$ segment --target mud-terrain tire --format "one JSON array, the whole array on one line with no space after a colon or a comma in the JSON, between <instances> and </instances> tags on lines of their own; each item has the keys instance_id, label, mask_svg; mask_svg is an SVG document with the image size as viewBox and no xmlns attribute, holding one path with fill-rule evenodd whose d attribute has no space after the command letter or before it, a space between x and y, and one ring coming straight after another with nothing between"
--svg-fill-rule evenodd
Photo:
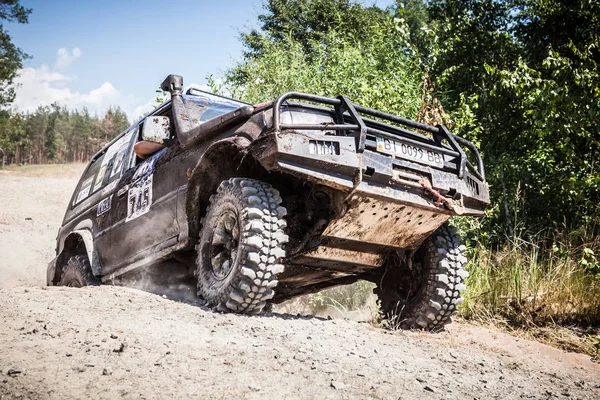
<instances>
[{"instance_id":1,"label":"mud-terrain tire","mask_svg":"<svg viewBox=\"0 0 600 400\"><path fill-rule=\"evenodd\" d=\"M268 184L254 179L242 178L232 178L222 182L210 200L197 248L196 272L198 279L198 295L218 310L252 314L260 313L267 303L274 295L274 289L278 282L276 276L285 270L280 261L285 255L284 245L289 241L285 231L287 224L283 218L287 212L281 204L282 200L278 191Z\"/></svg>"},{"instance_id":2,"label":"mud-terrain tire","mask_svg":"<svg viewBox=\"0 0 600 400\"><path fill-rule=\"evenodd\" d=\"M83 255L73 255L66 263L63 268L58 286L78 287L91 286L96 286L100 285L99 279L93 275L87 256Z\"/></svg>"},{"instance_id":3,"label":"mud-terrain tire","mask_svg":"<svg viewBox=\"0 0 600 400\"><path fill-rule=\"evenodd\" d=\"M442 330L444 325L451 322L451 316L456 313L456 307L463 302L462 293L466 287L463 283L468 274L464 267L467 260L464 255L465 247L460 242L460 236L454 227L444 224L433 233L417 250L413 256L412 269L407 263L397 259L391 258L374 291L378 296L381 303L381 310L389 326L393 328L412 329L421 329L431 331L437 331Z\"/></svg>"}]
</instances>

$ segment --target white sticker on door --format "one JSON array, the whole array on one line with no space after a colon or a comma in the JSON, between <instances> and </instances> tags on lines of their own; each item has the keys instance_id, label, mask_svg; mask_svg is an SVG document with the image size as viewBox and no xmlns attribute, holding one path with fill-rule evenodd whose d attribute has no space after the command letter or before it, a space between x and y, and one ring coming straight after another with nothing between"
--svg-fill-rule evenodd
<instances>
[{"instance_id":1,"label":"white sticker on door","mask_svg":"<svg viewBox=\"0 0 600 400\"><path fill-rule=\"evenodd\" d=\"M75 205L79 203L89 196L92 184L94 178L92 177L82 183L81 188L76 199Z\"/></svg>"},{"instance_id":2,"label":"white sticker on door","mask_svg":"<svg viewBox=\"0 0 600 400\"><path fill-rule=\"evenodd\" d=\"M112 197L112 195L107 198L104 199L98 204L97 209L97 216L100 216L107 212L111 209Z\"/></svg>"},{"instance_id":3,"label":"white sticker on door","mask_svg":"<svg viewBox=\"0 0 600 400\"><path fill-rule=\"evenodd\" d=\"M152 192L153 174L151 174L138 181L130 187L128 194L127 216L126 223L148 212L152 203Z\"/></svg>"},{"instance_id":4,"label":"white sticker on door","mask_svg":"<svg viewBox=\"0 0 600 400\"><path fill-rule=\"evenodd\" d=\"M152 203L152 192L153 176L157 161L166 151L168 149L163 149L141 164L139 165L132 178L133 183L128 192L128 202L126 223L148 212Z\"/></svg>"}]
</instances>

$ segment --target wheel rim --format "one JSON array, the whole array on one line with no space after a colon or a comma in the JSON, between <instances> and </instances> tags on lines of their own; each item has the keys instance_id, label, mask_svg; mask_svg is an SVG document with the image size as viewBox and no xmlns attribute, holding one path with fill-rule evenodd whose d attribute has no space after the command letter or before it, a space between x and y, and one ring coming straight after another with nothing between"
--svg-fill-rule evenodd
<instances>
[{"instance_id":1,"label":"wheel rim","mask_svg":"<svg viewBox=\"0 0 600 400\"><path fill-rule=\"evenodd\" d=\"M427 260L423 260L423 252L420 248L412 257L411 268L408 263L396 254L393 255L390 261L396 265L400 266L397 279L392 287L386 289L389 293L393 293L393 307L397 308L400 304L407 305L419 300L421 292L424 291L426 279L426 269Z\"/></svg>"},{"instance_id":2,"label":"wheel rim","mask_svg":"<svg viewBox=\"0 0 600 400\"><path fill-rule=\"evenodd\" d=\"M239 237L240 235L239 222L236 214L230 211L226 211L219 217L214 231L211 237L209 253L209 260L211 272L217 280L224 280L230 275L237 261L237 257L239 245Z\"/></svg>"},{"instance_id":3,"label":"wheel rim","mask_svg":"<svg viewBox=\"0 0 600 400\"><path fill-rule=\"evenodd\" d=\"M425 273L423 263L413 260L411 270L407 266L405 269L405 274L403 274L403 282L400 289L400 294L406 303L411 303L418 299L425 286Z\"/></svg>"}]
</instances>

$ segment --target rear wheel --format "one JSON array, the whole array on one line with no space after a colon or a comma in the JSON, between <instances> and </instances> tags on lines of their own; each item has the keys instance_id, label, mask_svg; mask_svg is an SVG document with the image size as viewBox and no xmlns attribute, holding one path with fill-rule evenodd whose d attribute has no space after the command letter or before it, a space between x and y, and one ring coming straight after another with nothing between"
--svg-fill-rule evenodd
<instances>
[{"instance_id":1,"label":"rear wheel","mask_svg":"<svg viewBox=\"0 0 600 400\"><path fill-rule=\"evenodd\" d=\"M93 275L88 258L84 255L73 255L67 262L63 269L59 283L59 286L78 287L101 285L99 279Z\"/></svg>"},{"instance_id":2,"label":"rear wheel","mask_svg":"<svg viewBox=\"0 0 600 400\"><path fill-rule=\"evenodd\" d=\"M467 260L464 256L465 246L460 244L460 238L455 228L445 224L436 230L421 246L415 253L411 264L397 256L391 257L384 272L380 278L375 292L380 299L382 312L392 328L413 329L423 329L433 331L441 330L445 324L451 322L451 317L456 311L457 306L463 302L462 293L465 288L463 281L468 275L464 268Z\"/></svg>"},{"instance_id":3,"label":"rear wheel","mask_svg":"<svg viewBox=\"0 0 600 400\"><path fill-rule=\"evenodd\" d=\"M285 234L286 222L283 218L286 214L286 209L281 206L281 198L277 190L268 184L257 180L244 178L232 178L221 183L216 194L211 197L197 249L197 257L198 295L220 310L247 313L257 313L263 310L267 301L273 298L278 274L283 273L284 266L278 262L285 256L284 247L289 237Z\"/></svg>"}]
</instances>

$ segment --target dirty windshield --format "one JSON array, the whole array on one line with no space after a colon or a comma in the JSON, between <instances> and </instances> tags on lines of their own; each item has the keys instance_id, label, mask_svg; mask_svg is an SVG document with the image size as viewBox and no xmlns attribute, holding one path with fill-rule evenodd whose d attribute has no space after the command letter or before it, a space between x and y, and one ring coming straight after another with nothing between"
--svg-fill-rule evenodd
<instances>
[{"instance_id":1,"label":"dirty windshield","mask_svg":"<svg viewBox=\"0 0 600 400\"><path fill-rule=\"evenodd\" d=\"M201 92L195 90L193 95L184 95L183 99L193 126L196 126L224 114L241 107L244 103Z\"/></svg>"}]
</instances>

